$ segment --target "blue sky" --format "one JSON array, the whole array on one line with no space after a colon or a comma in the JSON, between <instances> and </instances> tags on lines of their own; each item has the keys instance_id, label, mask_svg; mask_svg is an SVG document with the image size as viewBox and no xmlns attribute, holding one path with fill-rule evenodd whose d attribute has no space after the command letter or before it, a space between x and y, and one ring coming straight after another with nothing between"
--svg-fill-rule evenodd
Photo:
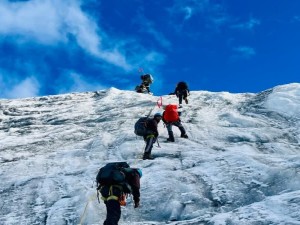
<instances>
[{"instance_id":1,"label":"blue sky","mask_svg":"<svg viewBox=\"0 0 300 225\"><path fill-rule=\"evenodd\" d=\"M259 92L278 85L299 81L300 65L299 61L300 47L300 1L296 0L283 1L279 0L249 0L245 1L235 0L154 0L150 1L138 0L112 0L108 1L94 0L0 0L0 98L19 98L75 92L91 91L113 87L126 90L133 90L140 81L139 67L153 75L155 80L150 90L156 95L168 94L173 91L177 82L183 80L187 81L191 90L228 91L233 93L250 92Z\"/></svg>"}]
</instances>

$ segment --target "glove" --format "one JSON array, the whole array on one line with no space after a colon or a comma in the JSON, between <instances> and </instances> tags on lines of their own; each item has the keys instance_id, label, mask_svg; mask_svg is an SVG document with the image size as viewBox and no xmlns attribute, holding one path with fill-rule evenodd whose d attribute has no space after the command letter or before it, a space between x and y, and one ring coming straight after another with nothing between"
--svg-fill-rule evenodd
<instances>
[{"instance_id":1,"label":"glove","mask_svg":"<svg viewBox=\"0 0 300 225\"><path fill-rule=\"evenodd\" d=\"M134 208L136 208L140 206L139 200L138 202L137 200L134 204Z\"/></svg>"}]
</instances>

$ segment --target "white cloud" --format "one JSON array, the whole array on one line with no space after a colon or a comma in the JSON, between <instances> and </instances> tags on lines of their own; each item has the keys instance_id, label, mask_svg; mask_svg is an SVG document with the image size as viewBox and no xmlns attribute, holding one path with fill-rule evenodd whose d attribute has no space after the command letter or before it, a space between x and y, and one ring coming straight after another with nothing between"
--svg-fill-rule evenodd
<instances>
[{"instance_id":1,"label":"white cloud","mask_svg":"<svg viewBox=\"0 0 300 225\"><path fill-rule=\"evenodd\" d=\"M254 48L246 46L240 46L235 48L232 50L236 53L234 57L235 58L250 58L254 56L255 54L256 56L256 52Z\"/></svg>"},{"instance_id":2,"label":"white cloud","mask_svg":"<svg viewBox=\"0 0 300 225\"><path fill-rule=\"evenodd\" d=\"M33 77L29 77L19 83L14 85L11 89L5 88L5 89L3 94L5 98L20 98L33 97L38 96L39 92L39 88L40 86L37 80Z\"/></svg>"},{"instance_id":3,"label":"white cloud","mask_svg":"<svg viewBox=\"0 0 300 225\"><path fill-rule=\"evenodd\" d=\"M188 6L184 7L185 14L184 19L185 20L187 20L191 18L193 13L193 8L192 8Z\"/></svg>"},{"instance_id":4,"label":"white cloud","mask_svg":"<svg viewBox=\"0 0 300 225\"><path fill-rule=\"evenodd\" d=\"M79 92L92 91L105 89L109 87L107 87L96 82L90 83L85 80L83 76L77 73L70 71L69 71L65 73L64 77L59 79L57 86L57 91L59 94L73 92Z\"/></svg>"},{"instance_id":5,"label":"white cloud","mask_svg":"<svg viewBox=\"0 0 300 225\"><path fill-rule=\"evenodd\" d=\"M165 60L165 57L163 55L159 54L158 53L153 51L154 52L150 52L145 56L145 60L150 63L162 64Z\"/></svg>"},{"instance_id":6,"label":"white cloud","mask_svg":"<svg viewBox=\"0 0 300 225\"><path fill-rule=\"evenodd\" d=\"M55 6L54 2L41 0L42 1L35 1L37 0L22 2L10 2L5 0L0 2L0 12L1 16L0 27L0 33L7 35L16 35L20 38L25 39L34 39L40 42L49 44L55 42L63 40L63 33L59 31L62 27L62 21L63 17L59 13L58 9L61 7L65 8L62 4L58 4Z\"/></svg>"},{"instance_id":7,"label":"white cloud","mask_svg":"<svg viewBox=\"0 0 300 225\"><path fill-rule=\"evenodd\" d=\"M184 24L192 19L199 19L195 16L202 16L201 21L205 23L208 27L213 29L217 29L221 26L228 23L230 21L230 17L227 13L225 8L221 4L217 4L209 0L186 0L188 1L177 0L172 7L168 9L170 16L176 18L178 16L182 18L182 23L176 23L175 29L180 32Z\"/></svg>"},{"instance_id":8,"label":"white cloud","mask_svg":"<svg viewBox=\"0 0 300 225\"><path fill-rule=\"evenodd\" d=\"M136 20L136 21L140 26L140 30L143 32L150 34L162 47L169 48L171 47L171 42L167 39L163 33L159 31L155 28L155 24L152 21L145 17L145 15L141 14L139 14Z\"/></svg>"},{"instance_id":9,"label":"white cloud","mask_svg":"<svg viewBox=\"0 0 300 225\"><path fill-rule=\"evenodd\" d=\"M300 16L294 16L292 19L293 22L300 22Z\"/></svg>"},{"instance_id":10,"label":"white cloud","mask_svg":"<svg viewBox=\"0 0 300 225\"><path fill-rule=\"evenodd\" d=\"M172 17L173 16L183 15L183 21L189 20L193 15L199 13L203 12L204 8L206 8L208 3L206 0L202 1L190 0L186 1L176 0L173 5L172 7L168 8L168 11Z\"/></svg>"},{"instance_id":11,"label":"white cloud","mask_svg":"<svg viewBox=\"0 0 300 225\"><path fill-rule=\"evenodd\" d=\"M255 26L261 25L259 24L261 23L260 20L254 18L250 18L249 21L245 22L246 23L241 23L231 26L233 28L243 30L253 30Z\"/></svg>"},{"instance_id":12,"label":"white cloud","mask_svg":"<svg viewBox=\"0 0 300 225\"><path fill-rule=\"evenodd\" d=\"M58 0L34 0L22 2L10 2L5 0L0 2L0 13L1 17L0 26L0 34L13 36L17 41L32 41L47 45L55 45L59 43L68 43L70 35L74 37L79 46L92 55L110 64L112 64L127 71L131 70L133 66L127 62L126 54L126 50L117 48L119 40L113 42L111 37L107 37L105 33L101 30L93 20L81 10L79 0L66 0L62 1Z\"/></svg>"}]
</instances>

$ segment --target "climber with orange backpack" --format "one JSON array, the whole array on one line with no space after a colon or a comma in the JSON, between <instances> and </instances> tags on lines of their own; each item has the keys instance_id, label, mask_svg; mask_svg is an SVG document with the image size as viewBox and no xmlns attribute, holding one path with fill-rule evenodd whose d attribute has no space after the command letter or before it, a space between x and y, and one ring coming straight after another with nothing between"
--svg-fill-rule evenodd
<instances>
[{"instance_id":1,"label":"climber with orange backpack","mask_svg":"<svg viewBox=\"0 0 300 225\"><path fill-rule=\"evenodd\" d=\"M172 129L173 124L174 126L178 127L181 133L181 137L184 138L188 138L188 137L184 128L181 122L180 117L180 112L177 111L177 105L170 104L165 107L165 111L163 112L162 119L167 128L169 137L166 141L173 142L175 141L174 135Z\"/></svg>"}]
</instances>

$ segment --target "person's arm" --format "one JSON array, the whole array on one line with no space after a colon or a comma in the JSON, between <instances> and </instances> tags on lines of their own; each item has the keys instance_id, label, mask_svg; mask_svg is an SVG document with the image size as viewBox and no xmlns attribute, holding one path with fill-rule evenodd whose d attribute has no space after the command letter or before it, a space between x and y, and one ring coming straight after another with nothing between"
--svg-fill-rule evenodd
<instances>
[{"instance_id":1,"label":"person's arm","mask_svg":"<svg viewBox=\"0 0 300 225\"><path fill-rule=\"evenodd\" d=\"M156 119L151 119L148 124L149 131L150 129L151 131L154 135L156 138L157 138L159 134L158 131L158 125L156 121L154 120Z\"/></svg>"},{"instance_id":2,"label":"person's arm","mask_svg":"<svg viewBox=\"0 0 300 225\"><path fill-rule=\"evenodd\" d=\"M140 178L138 172L135 171L134 173L130 184L132 189L132 193L134 201L134 206L135 208L139 207L140 201Z\"/></svg>"},{"instance_id":3,"label":"person's arm","mask_svg":"<svg viewBox=\"0 0 300 225\"><path fill-rule=\"evenodd\" d=\"M158 128L158 122L155 121L155 127L154 125L155 129L155 135L154 133L156 139L159 135Z\"/></svg>"}]
</instances>

